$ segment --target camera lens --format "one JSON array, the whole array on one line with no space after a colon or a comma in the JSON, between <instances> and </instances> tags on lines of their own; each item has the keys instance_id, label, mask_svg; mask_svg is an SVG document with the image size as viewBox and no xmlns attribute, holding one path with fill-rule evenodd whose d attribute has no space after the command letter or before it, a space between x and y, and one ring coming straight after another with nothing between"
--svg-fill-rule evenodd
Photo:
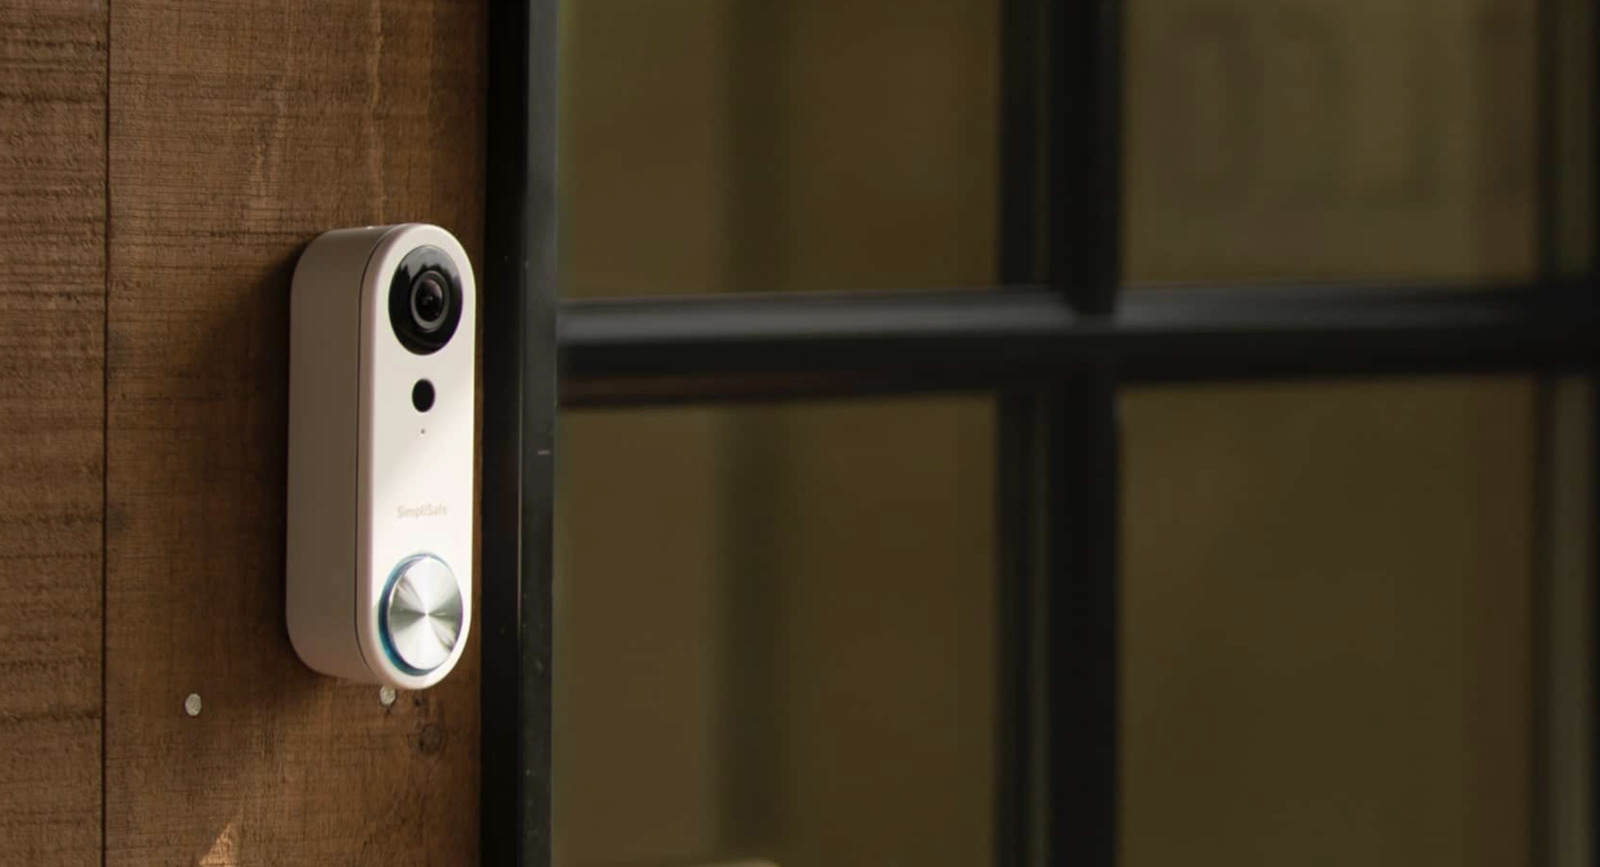
<instances>
[{"instance_id":1,"label":"camera lens","mask_svg":"<svg viewBox=\"0 0 1600 867\"><path fill-rule=\"evenodd\" d=\"M388 299L389 321L395 337L407 350L418 355L430 355L448 345L460 324L467 304L458 267L449 255L436 247L424 245L411 250L397 266L390 279Z\"/></svg>"},{"instance_id":2,"label":"camera lens","mask_svg":"<svg viewBox=\"0 0 1600 867\"><path fill-rule=\"evenodd\" d=\"M425 271L416 277L411 286L410 307L414 322L423 333L431 333L438 330L443 324L449 312L449 295L444 281L436 271Z\"/></svg>"}]
</instances>

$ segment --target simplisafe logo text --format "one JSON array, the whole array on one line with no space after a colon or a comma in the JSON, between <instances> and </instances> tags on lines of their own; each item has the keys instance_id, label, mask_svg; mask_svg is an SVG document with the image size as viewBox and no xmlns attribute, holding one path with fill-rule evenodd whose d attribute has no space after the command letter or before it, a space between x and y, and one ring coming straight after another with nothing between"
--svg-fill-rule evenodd
<instances>
[{"instance_id":1,"label":"simplisafe logo text","mask_svg":"<svg viewBox=\"0 0 1600 867\"><path fill-rule=\"evenodd\" d=\"M426 503L416 506L397 506L397 514L400 519L425 518L443 516L448 513L446 506L440 503Z\"/></svg>"}]
</instances>

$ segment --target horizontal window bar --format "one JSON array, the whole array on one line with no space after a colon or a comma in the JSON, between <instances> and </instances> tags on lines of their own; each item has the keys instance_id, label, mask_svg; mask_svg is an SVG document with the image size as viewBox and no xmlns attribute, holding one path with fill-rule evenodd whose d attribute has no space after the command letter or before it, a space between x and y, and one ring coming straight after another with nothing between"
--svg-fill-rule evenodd
<instances>
[{"instance_id":1,"label":"horizontal window bar","mask_svg":"<svg viewBox=\"0 0 1600 867\"><path fill-rule=\"evenodd\" d=\"M753 294L646 300L563 303L559 331L564 367L564 404L610 404L960 389L1005 389L1094 363L1112 363L1130 380L1247 379L1280 376L1580 369L1594 362L1600 342L1600 307L1583 286L1446 287L1360 284L1149 288L1124 293L1119 311L1103 315L1080 315L1060 296L1040 286L991 291Z\"/></svg>"}]
</instances>

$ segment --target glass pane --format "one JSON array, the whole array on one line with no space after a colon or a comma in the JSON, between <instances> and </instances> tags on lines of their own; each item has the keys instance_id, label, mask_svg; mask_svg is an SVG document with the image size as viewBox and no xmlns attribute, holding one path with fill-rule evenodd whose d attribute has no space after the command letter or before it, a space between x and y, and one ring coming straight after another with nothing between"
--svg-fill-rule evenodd
<instances>
[{"instance_id":1,"label":"glass pane","mask_svg":"<svg viewBox=\"0 0 1600 867\"><path fill-rule=\"evenodd\" d=\"M986 0L928 0L911 13L891 3L693 0L657 3L593 0L563 4L563 234L575 297L723 291L986 285L995 279L999 153L998 6ZM1130 281L1383 278L1479 281L1526 277L1535 262L1535 6L1503 0L1388 2L1201 0L1132 0L1127 23L1126 264Z\"/></svg>"},{"instance_id":2,"label":"glass pane","mask_svg":"<svg viewBox=\"0 0 1600 867\"><path fill-rule=\"evenodd\" d=\"M1535 4L1497 0L1295 0L1269 4L1246 0L1131 0L1128 17L1126 209L1127 269L1131 280L1384 277L1468 280L1528 276L1535 256Z\"/></svg>"},{"instance_id":3,"label":"glass pane","mask_svg":"<svg viewBox=\"0 0 1600 867\"><path fill-rule=\"evenodd\" d=\"M559 863L568 867L707 864L739 857L791 867L904 864L968 867L986 862L991 853L994 679L992 401L976 397L791 406L566 413L558 514L555 831Z\"/></svg>"},{"instance_id":4,"label":"glass pane","mask_svg":"<svg viewBox=\"0 0 1600 867\"><path fill-rule=\"evenodd\" d=\"M625 2L621 0L572 0L563 4L562 141L563 232L574 297L751 290L907 288L990 284L994 278L997 160L997 6L989 0L924 0L912 8L838 0Z\"/></svg>"},{"instance_id":5,"label":"glass pane","mask_svg":"<svg viewBox=\"0 0 1600 867\"><path fill-rule=\"evenodd\" d=\"M1317 385L1136 389L1125 395L1124 541L1123 863L1131 867L1269 865L1514 865L1527 863L1530 849L1531 577L1534 500L1533 387L1523 380L1461 380Z\"/></svg>"}]
</instances>

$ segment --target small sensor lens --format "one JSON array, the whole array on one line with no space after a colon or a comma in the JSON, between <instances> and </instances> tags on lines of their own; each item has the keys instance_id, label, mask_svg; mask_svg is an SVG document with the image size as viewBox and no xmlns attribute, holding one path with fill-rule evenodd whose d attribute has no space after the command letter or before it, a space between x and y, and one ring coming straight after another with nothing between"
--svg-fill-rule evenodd
<instances>
[{"instance_id":1,"label":"small sensor lens","mask_svg":"<svg viewBox=\"0 0 1600 867\"><path fill-rule=\"evenodd\" d=\"M423 379L414 384L412 395L414 407L420 412L428 412L435 403L435 389L429 380Z\"/></svg>"}]
</instances>

